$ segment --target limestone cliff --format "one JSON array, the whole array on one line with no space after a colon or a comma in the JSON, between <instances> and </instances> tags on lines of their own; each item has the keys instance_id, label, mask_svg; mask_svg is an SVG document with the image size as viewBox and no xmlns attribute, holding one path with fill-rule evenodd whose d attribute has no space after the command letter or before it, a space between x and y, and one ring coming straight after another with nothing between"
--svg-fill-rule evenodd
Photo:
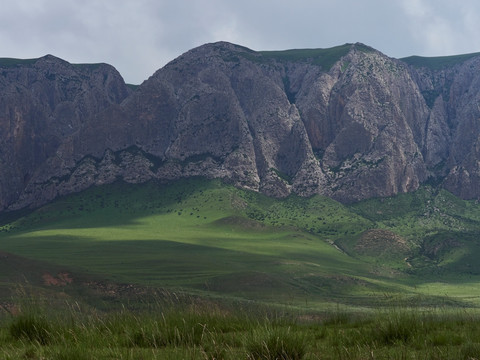
<instances>
[{"instance_id":1,"label":"limestone cliff","mask_svg":"<svg viewBox=\"0 0 480 360\"><path fill-rule=\"evenodd\" d=\"M197 175L224 179L236 185L279 197L285 196L293 192L305 196L321 194L346 202L416 190L424 181L443 187L465 198L480 198L480 106L480 56L471 55L439 61L420 58L393 59L363 44L348 44L330 49L295 50L275 52L256 52L240 46L222 42L202 46L187 52L159 70L134 91L129 90L116 70L105 64L73 65L52 56L29 60L0 59L0 211L42 205L58 196L118 180L138 183L154 179L170 180Z\"/></svg>"}]
</instances>

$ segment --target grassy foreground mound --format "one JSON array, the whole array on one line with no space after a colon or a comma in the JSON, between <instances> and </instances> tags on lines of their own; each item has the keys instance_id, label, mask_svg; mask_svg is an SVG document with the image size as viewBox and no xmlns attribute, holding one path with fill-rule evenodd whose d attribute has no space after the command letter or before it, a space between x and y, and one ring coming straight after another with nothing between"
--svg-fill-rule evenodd
<instances>
[{"instance_id":1,"label":"grassy foreground mound","mask_svg":"<svg viewBox=\"0 0 480 360\"><path fill-rule=\"evenodd\" d=\"M173 309L157 308L147 313L119 312L105 314L91 313L77 305L57 312L36 307L24 308L15 317L0 317L0 358L5 359L192 359L260 359L268 360L331 359L475 359L480 358L480 316L464 312L423 312L393 309L374 313L351 316L341 312L328 313L314 318L294 320L290 317L254 312L231 311L217 307L193 306Z\"/></svg>"}]
</instances>

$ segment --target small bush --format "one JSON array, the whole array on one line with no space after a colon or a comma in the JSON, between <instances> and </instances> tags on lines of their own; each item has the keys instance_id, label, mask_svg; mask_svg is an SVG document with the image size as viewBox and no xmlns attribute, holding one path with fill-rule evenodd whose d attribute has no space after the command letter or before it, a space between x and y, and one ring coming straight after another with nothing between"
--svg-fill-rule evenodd
<instances>
[{"instance_id":1,"label":"small bush","mask_svg":"<svg viewBox=\"0 0 480 360\"><path fill-rule=\"evenodd\" d=\"M406 343L413 339L413 338L417 333L419 329L419 319L412 313L408 313L392 311L392 312L381 318L375 323L372 336L378 343L385 345L393 345L397 343Z\"/></svg>"},{"instance_id":2,"label":"small bush","mask_svg":"<svg viewBox=\"0 0 480 360\"><path fill-rule=\"evenodd\" d=\"M467 343L462 345L460 349L460 359L469 360L471 360L480 359L480 343L475 343L469 342Z\"/></svg>"},{"instance_id":3,"label":"small bush","mask_svg":"<svg viewBox=\"0 0 480 360\"><path fill-rule=\"evenodd\" d=\"M50 342L52 330L50 325L45 317L41 315L31 314L25 314L15 317L9 327L9 334L15 339L26 339L32 342L37 342L44 345Z\"/></svg>"},{"instance_id":4,"label":"small bush","mask_svg":"<svg viewBox=\"0 0 480 360\"><path fill-rule=\"evenodd\" d=\"M168 344L168 340L159 332L147 332L143 329L138 329L131 335L129 344L131 347L150 348L157 348L166 346Z\"/></svg>"},{"instance_id":5,"label":"small bush","mask_svg":"<svg viewBox=\"0 0 480 360\"><path fill-rule=\"evenodd\" d=\"M86 349L82 349L74 347L72 348L65 347L58 350L56 353L52 354L52 359L55 360L89 360L92 358L86 353Z\"/></svg>"},{"instance_id":6,"label":"small bush","mask_svg":"<svg viewBox=\"0 0 480 360\"><path fill-rule=\"evenodd\" d=\"M34 348L26 348L23 354L23 358L26 359L35 359L37 358L36 351Z\"/></svg>"},{"instance_id":7,"label":"small bush","mask_svg":"<svg viewBox=\"0 0 480 360\"><path fill-rule=\"evenodd\" d=\"M347 324L352 321L351 316L352 315L345 312L339 311L337 310L336 312L330 315L324 320L324 324L327 325L342 325Z\"/></svg>"},{"instance_id":8,"label":"small bush","mask_svg":"<svg viewBox=\"0 0 480 360\"><path fill-rule=\"evenodd\" d=\"M197 346L201 345L206 335L206 323L197 315L188 313L183 315L178 313L172 312L165 315L158 319L131 318L122 331L128 335L126 345L130 347L151 348L157 348L169 346L180 347L187 346ZM112 323L111 327L122 327ZM116 330L117 334L120 331Z\"/></svg>"},{"instance_id":9,"label":"small bush","mask_svg":"<svg viewBox=\"0 0 480 360\"><path fill-rule=\"evenodd\" d=\"M226 345L222 343L218 343L212 336L209 341L205 341L203 345L202 346L202 351L204 355L205 359L212 360L222 360L226 358L227 352L227 347Z\"/></svg>"},{"instance_id":10,"label":"small bush","mask_svg":"<svg viewBox=\"0 0 480 360\"><path fill-rule=\"evenodd\" d=\"M306 352L306 341L304 335L299 333L295 333L289 328L285 329L265 329L266 333L262 335L260 334L255 335L250 339L246 345L248 359L257 360L298 360L302 359Z\"/></svg>"},{"instance_id":11,"label":"small bush","mask_svg":"<svg viewBox=\"0 0 480 360\"><path fill-rule=\"evenodd\" d=\"M445 333L441 333L439 334L435 334L430 338L430 342L432 346L445 346L449 345L451 336L451 334Z\"/></svg>"}]
</instances>

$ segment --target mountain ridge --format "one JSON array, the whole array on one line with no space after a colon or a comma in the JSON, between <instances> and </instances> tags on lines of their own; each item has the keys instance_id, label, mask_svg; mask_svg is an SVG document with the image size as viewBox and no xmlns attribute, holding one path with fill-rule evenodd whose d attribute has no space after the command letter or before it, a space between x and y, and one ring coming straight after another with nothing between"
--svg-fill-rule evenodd
<instances>
[{"instance_id":1,"label":"mountain ridge","mask_svg":"<svg viewBox=\"0 0 480 360\"><path fill-rule=\"evenodd\" d=\"M363 44L347 44L328 49L311 49L259 52L234 44L219 42L204 45L186 52L157 71L134 90L126 84L114 68L106 64L73 65L52 56L14 63L0 59L0 126L0 211L39 206L59 196L119 180L130 182L167 181L192 176L221 178L237 186L261 192L270 196L283 197L293 192L303 196L321 194L346 202L412 191L427 182L434 183L466 199L480 199L480 144L478 139L480 111L476 100L480 95L479 56L472 54L439 61L411 58L406 61L391 58Z\"/></svg>"}]
</instances>

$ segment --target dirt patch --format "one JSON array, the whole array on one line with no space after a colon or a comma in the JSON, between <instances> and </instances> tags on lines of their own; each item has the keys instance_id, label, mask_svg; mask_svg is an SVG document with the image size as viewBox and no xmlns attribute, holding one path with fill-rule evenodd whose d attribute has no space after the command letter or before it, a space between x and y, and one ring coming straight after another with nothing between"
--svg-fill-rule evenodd
<instances>
[{"instance_id":1,"label":"dirt patch","mask_svg":"<svg viewBox=\"0 0 480 360\"><path fill-rule=\"evenodd\" d=\"M113 299L118 298L126 298L148 296L152 295L159 296L159 294L153 289L146 288L132 284L123 284L113 283L98 281L91 281L83 283L84 287L85 286L96 294Z\"/></svg>"},{"instance_id":2,"label":"dirt patch","mask_svg":"<svg viewBox=\"0 0 480 360\"><path fill-rule=\"evenodd\" d=\"M249 230L253 230L258 231L268 229L265 225L257 221L250 219L245 218L238 216L230 216L215 221L214 223L217 225L230 227L233 229Z\"/></svg>"},{"instance_id":3,"label":"dirt patch","mask_svg":"<svg viewBox=\"0 0 480 360\"><path fill-rule=\"evenodd\" d=\"M239 210L243 210L247 208L248 207L248 203L245 200L234 194L232 194L231 199L231 204L233 208Z\"/></svg>"},{"instance_id":4,"label":"dirt patch","mask_svg":"<svg viewBox=\"0 0 480 360\"><path fill-rule=\"evenodd\" d=\"M18 306L14 304L10 303L0 303L0 312L5 312L12 315L18 315L20 312L20 310Z\"/></svg>"},{"instance_id":5,"label":"dirt patch","mask_svg":"<svg viewBox=\"0 0 480 360\"><path fill-rule=\"evenodd\" d=\"M65 285L70 284L74 281L73 280L69 273L63 272L65 273L58 273L56 277L55 277L48 273L43 274L42 277L43 281L46 286L67 286Z\"/></svg>"},{"instance_id":6,"label":"dirt patch","mask_svg":"<svg viewBox=\"0 0 480 360\"><path fill-rule=\"evenodd\" d=\"M372 229L364 232L359 238L355 247L356 252L363 255L374 256L389 256L387 257L403 254L407 254L410 250L405 239L391 231L383 229Z\"/></svg>"},{"instance_id":7,"label":"dirt patch","mask_svg":"<svg viewBox=\"0 0 480 360\"><path fill-rule=\"evenodd\" d=\"M462 242L457 240L453 238L449 238L442 240L438 240L434 239L424 242L422 251L424 255L433 260L438 258L452 250L460 247L463 245Z\"/></svg>"}]
</instances>

